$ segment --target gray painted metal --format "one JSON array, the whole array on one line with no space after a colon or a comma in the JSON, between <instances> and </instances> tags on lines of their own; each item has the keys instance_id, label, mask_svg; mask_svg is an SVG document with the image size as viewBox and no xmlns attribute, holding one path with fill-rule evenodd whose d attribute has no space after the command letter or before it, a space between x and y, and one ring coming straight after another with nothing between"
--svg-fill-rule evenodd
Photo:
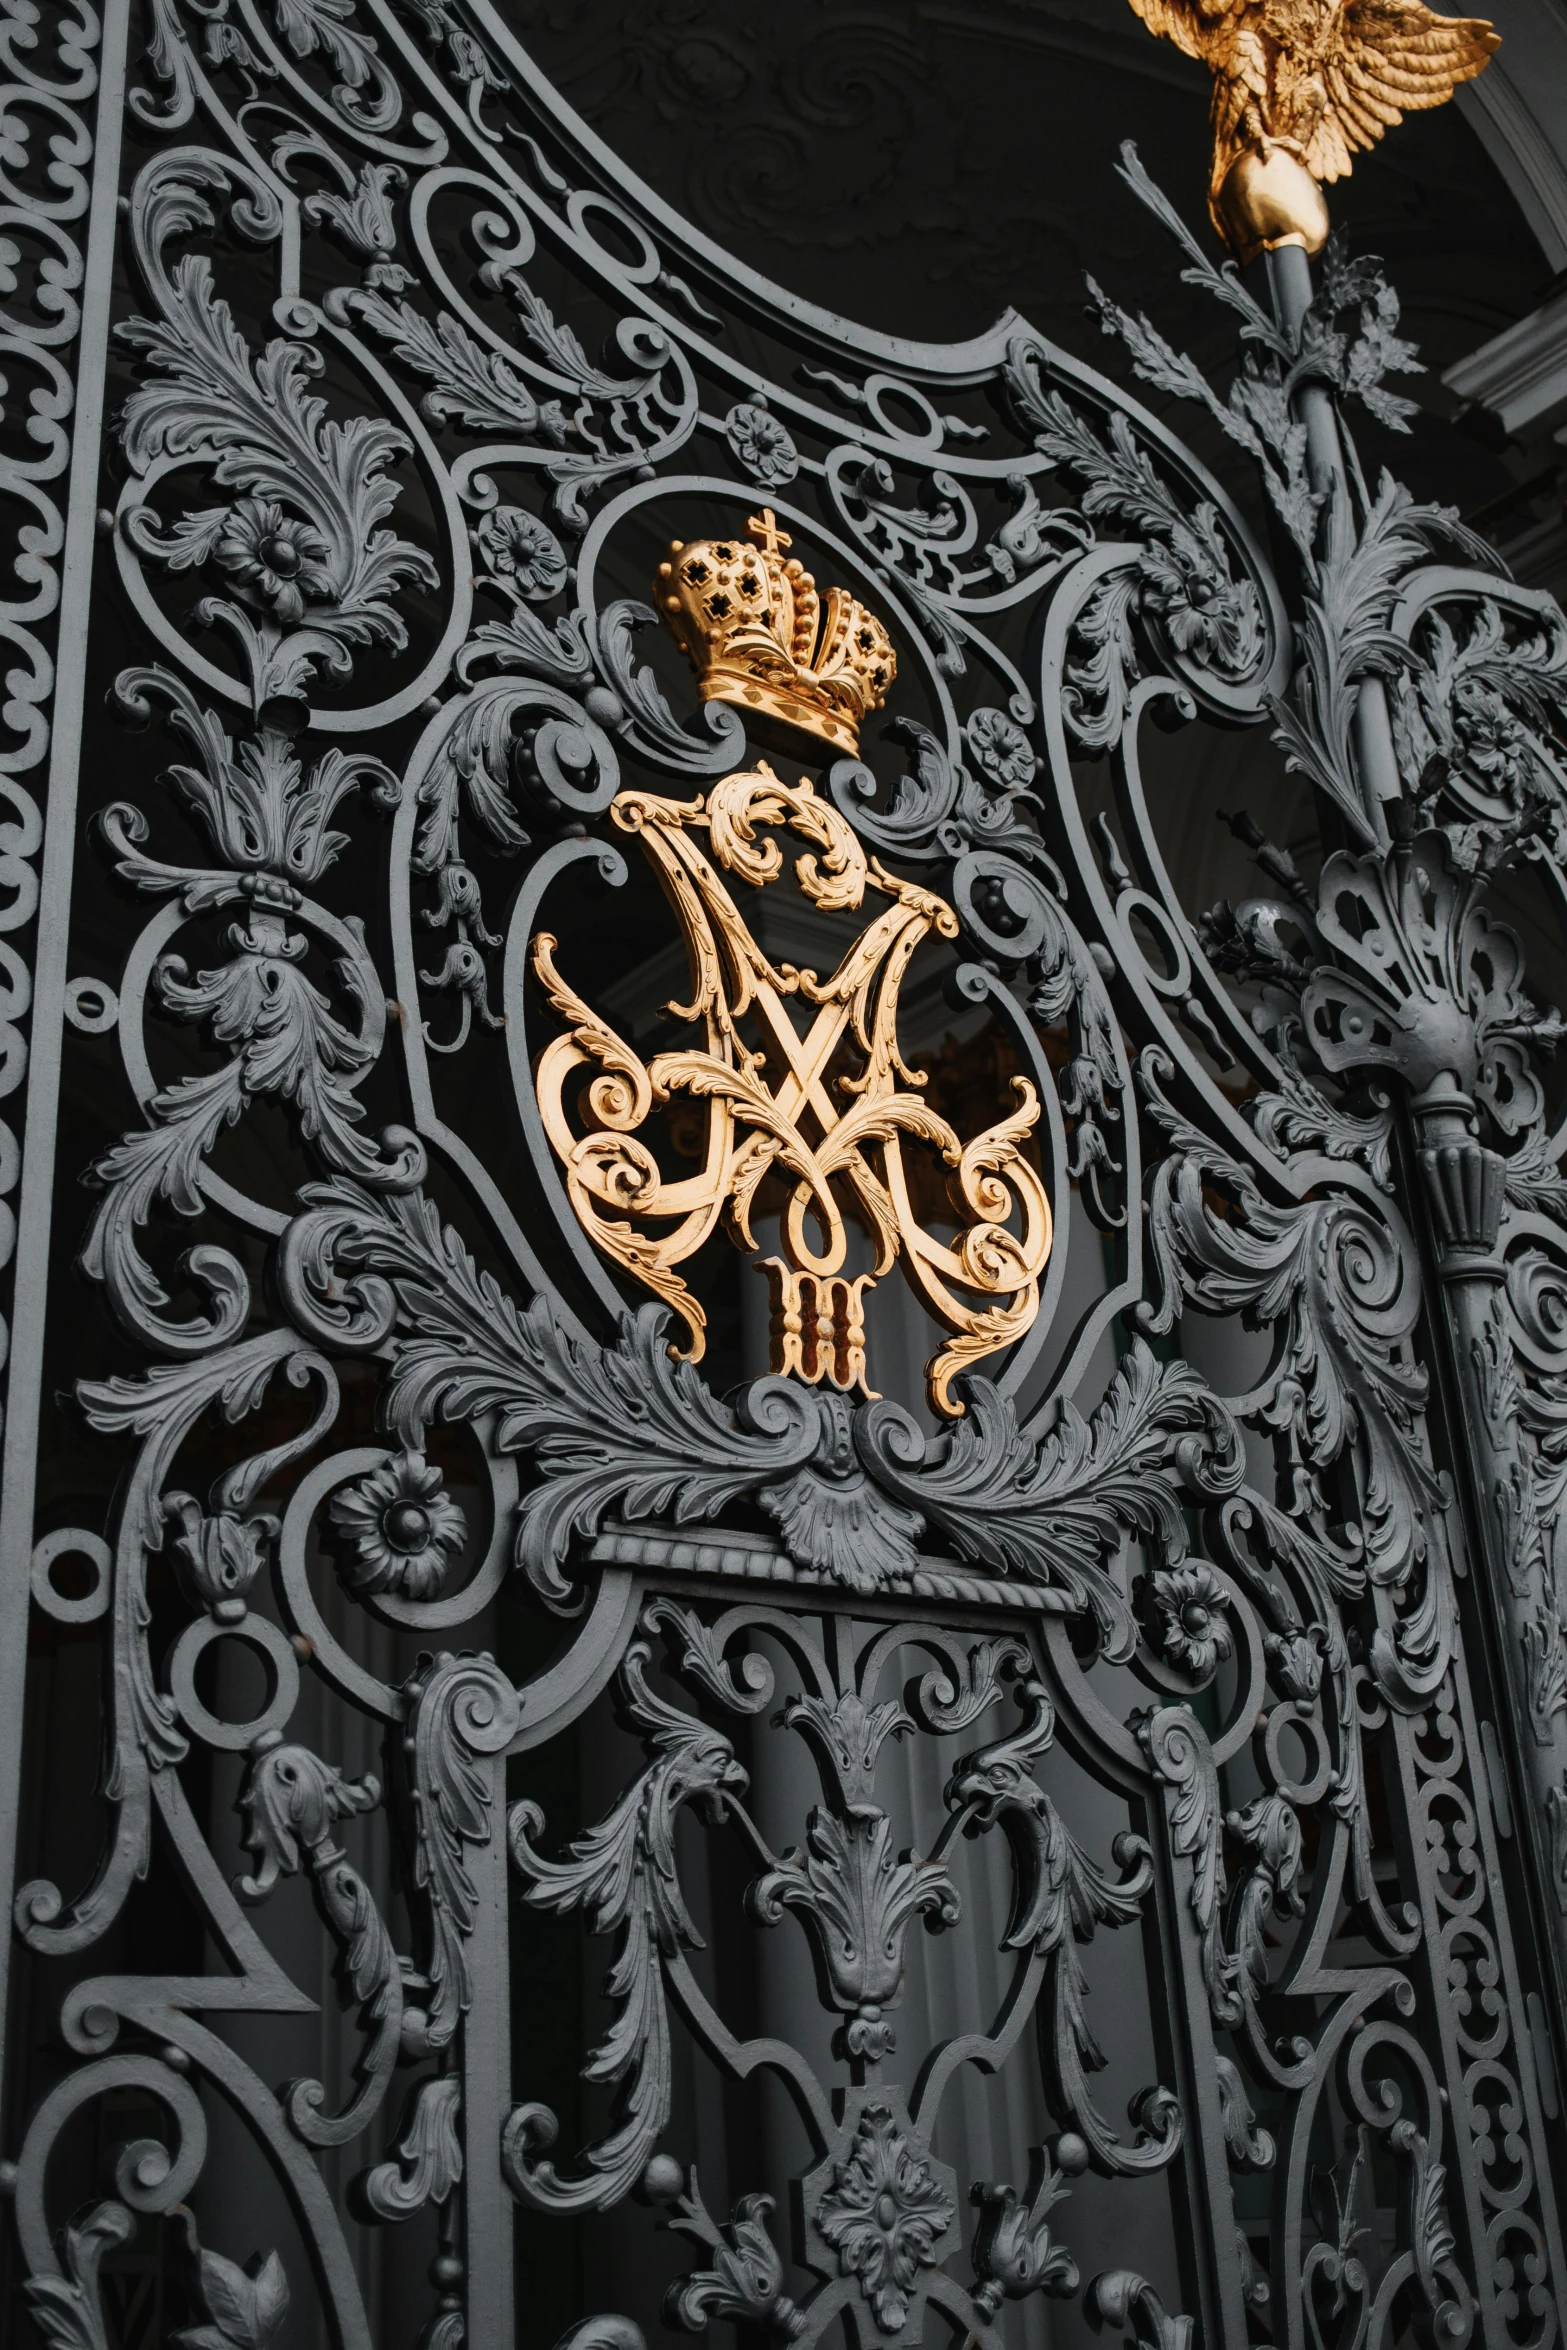
<instances>
[{"instance_id":1,"label":"gray painted metal","mask_svg":"<svg viewBox=\"0 0 1567 2350\"><path fill-rule=\"evenodd\" d=\"M139 51L125 5L3 11L6 233L20 244L4 367L29 420L0 457L16 537L6 690L3 1190L16 1201L0 1569L0 1861L15 1915L5 2126L21 2308L51 2345L522 2342L560 2243L580 2264L578 2350L735 2322L795 2343L1072 2342L1082 2321L1144 2345L1549 2344L1564 2300L1559 2089L1567 1964L1567 1666L1558 1578L1567 1400L1567 1190L1538 1056L1558 1039L1493 903L1519 865L1567 912L1567 626L1446 515L1361 472L1347 418L1398 422L1396 305L1372 262L1280 256L1270 309L1207 258L1129 155L1124 175L1242 336L1227 391L1098 295L1131 368L1251 459L1279 561L1165 421L1016 318L960 350L862 336L751 277L619 171L479 0L152 0ZM820 778L872 849L948 894L963 920L949 996L1040 1085L1058 1243L1039 1321L953 1423L756 1374L723 1395L615 1285L572 1221L533 1103L522 949L542 921L606 963L642 915L605 815L624 779L687 796L746 761L741 718L695 699L639 591L663 540L766 500L896 633L902 671L886 740ZM1318 796L1327 853L1315 878L1243 816L1258 886L1205 912L1182 902L1143 773L1150 718L1255 729ZM58 1829L41 1728L84 1654L105 1690L100 1860ZM589 1964L575 1927L611 1954L603 2014L579 2003L580 2151L537 2085L555 2061L540 2003ZM1202 1370L1205 1322L1251 1367L1222 1394ZM991 2092L1011 2178L977 2170Z\"/></svg>"}]
</instances>

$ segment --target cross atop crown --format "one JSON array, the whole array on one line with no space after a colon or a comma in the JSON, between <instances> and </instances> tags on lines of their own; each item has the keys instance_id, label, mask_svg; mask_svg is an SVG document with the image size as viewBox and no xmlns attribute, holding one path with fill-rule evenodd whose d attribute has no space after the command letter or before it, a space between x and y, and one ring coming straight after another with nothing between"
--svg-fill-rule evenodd
<instances>
[{"instance_id":1,"label":"cross atop crown","mask_svg":"<svg viewBox=\"0 0 1567 2350\"><path fill-rule=\"evenodd\" d=\"M775 559L792 546L792 536L779 530L773 510L765 507L761 515L748 518L747 528L756 544L768 555Z\"/></svg>"}]
</instances>

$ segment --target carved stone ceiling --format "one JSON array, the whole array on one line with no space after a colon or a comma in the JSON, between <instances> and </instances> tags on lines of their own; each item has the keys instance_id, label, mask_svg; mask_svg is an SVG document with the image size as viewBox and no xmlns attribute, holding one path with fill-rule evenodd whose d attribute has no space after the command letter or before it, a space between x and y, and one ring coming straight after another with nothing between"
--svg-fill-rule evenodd
<instances>
[{"instance_id":1,"label":"carved stone ceiling","mask_svg":"<svg viewBox=\"0 0 1567 2350\"><path fill-rule=\"evenodd\" d=\"M777 282L862 324L926 339L957 339L986 327L1010 303L1051 337L1097 357L1080 290L1088 267L1131 309L1148 306L1199 358L1227 332L1192 299L1183 318L1165 247L1112 172L1119 141L1130 136L1157 178L1194 217L1201 213L1206 153L1207 74L1144 31L1121 0L799 0L785 10L769 0L651 0L631 11L618 0L518 0L514 18L544 71L629 165L736 254ZM1412 119L1333 194L1334 217L1386 262L1431 372L1410 386L1429 411L1395 455L1411 488L1483 515L1539 465L1539 452L1491 447L1452 427L1440 370L1536 304L1549 278L1541 254L1503 181L1457 107ZM1520 518L1502 513L1504 541Z\"/></svg>"}]
</instances>

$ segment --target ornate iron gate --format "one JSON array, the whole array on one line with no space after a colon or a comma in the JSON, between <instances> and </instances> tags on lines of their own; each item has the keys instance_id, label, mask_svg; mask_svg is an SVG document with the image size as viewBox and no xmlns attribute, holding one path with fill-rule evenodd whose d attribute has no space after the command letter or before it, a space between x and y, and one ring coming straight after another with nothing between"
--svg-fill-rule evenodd
<instances>
[{"instance_id":1,"label":"ornate iron gate","mask_svg":"<svg viewBox=\"0 0 1567 2350\"><path fill-rule=\"evenodd\" d=\"M1238 245L1273 240L1267 288L1214 261L1127 151L1122 176L1239 335L1227 388L1094 288L1123 372L1190 403L1255 466L1251 516L1132 392L1014 321L958 350L860 336L753 280L621 173L478 0L5 0L7 574L1 1176L11 1289L0 1576L0 1878L13 1889L3 2175L16 2271L7 2322L54 2345L598 2345L731 2324L790 2342L1158 2345L1548 2345L1564 2300L1559 2069L1567 2004L1567 1195L1544 1012L1500 903L1544 938L1567 917L1567 627L1445 512L1360 469L1355 410L1396 426L1409 351L1377 264L1318 241L1301 145L1226 73L1216 213Z\"/></svg>"}]
</instances>

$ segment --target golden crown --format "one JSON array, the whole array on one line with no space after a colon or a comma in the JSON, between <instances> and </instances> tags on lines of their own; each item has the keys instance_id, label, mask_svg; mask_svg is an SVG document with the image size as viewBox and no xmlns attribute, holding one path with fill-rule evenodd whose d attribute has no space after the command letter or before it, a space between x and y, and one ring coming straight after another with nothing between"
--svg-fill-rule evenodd
<instances>
[{"instance_id":1,"label":"golden crown","mask_svg":"<svg viewBox=\"0 0 1567 2350\"><path fill-rule=\"evenodd\" d=\"M778 529L772 509L747 521L752 540L671 541L670 560L661 563L654 589L673 634L695 669L702 699L727 701L783 729L803 731L839 751L857 756L859 725L868 713L882 705L896 674L896 656L885 626L843 588L829 588L824 608L813 579L797 558L784 556L792 541Z\"/></svg>"}]
</instances>

